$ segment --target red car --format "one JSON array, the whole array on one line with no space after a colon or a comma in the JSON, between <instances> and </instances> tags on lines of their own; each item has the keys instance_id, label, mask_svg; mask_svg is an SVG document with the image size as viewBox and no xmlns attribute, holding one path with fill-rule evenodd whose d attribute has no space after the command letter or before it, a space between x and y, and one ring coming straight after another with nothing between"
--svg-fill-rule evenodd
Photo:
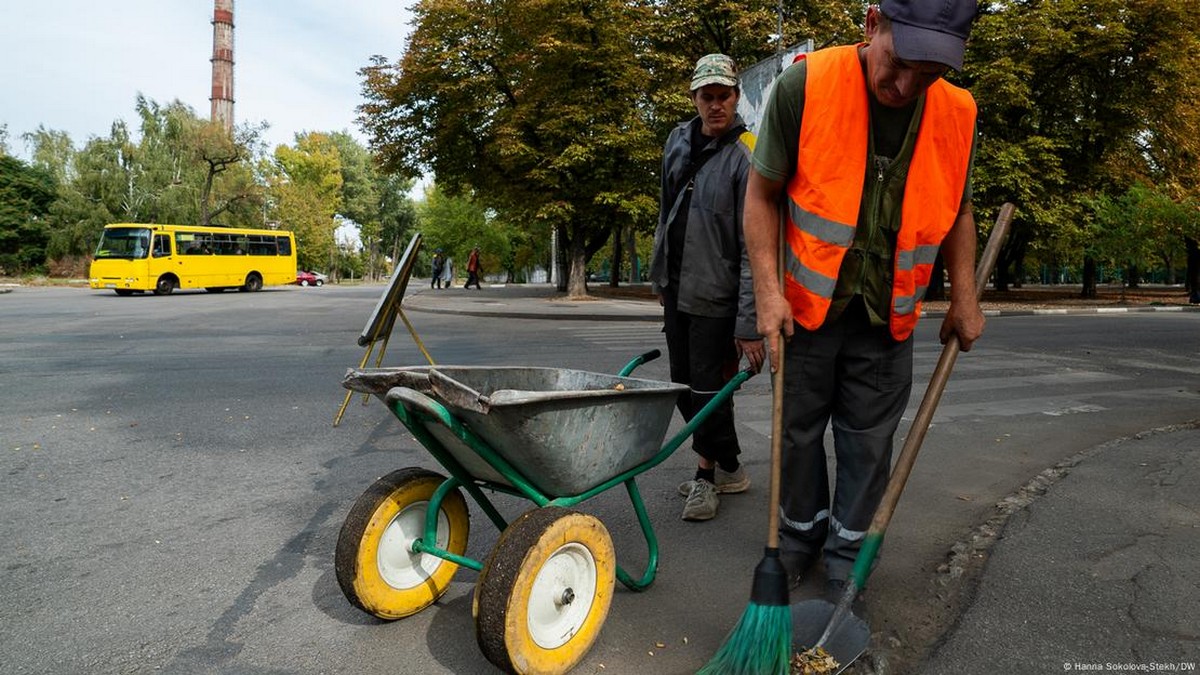
<instances>
[{"instance_id":1,"label":"red car","mask_svg":"<svg viewBox=\"0 0 1200 675\"><path fill-rule=\"evenodd\" d=\"M297 271L296 284L300 286L322 286L324 282L323 278L309 271Z\"/></svg>"}]
</instances>

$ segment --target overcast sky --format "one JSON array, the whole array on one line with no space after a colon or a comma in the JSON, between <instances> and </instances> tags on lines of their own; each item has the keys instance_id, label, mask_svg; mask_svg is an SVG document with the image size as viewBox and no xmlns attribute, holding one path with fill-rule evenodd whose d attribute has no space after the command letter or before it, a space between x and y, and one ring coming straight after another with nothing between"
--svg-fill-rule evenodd
<instances>
[{"instance_id":1,"label":"overcast sky","mask_svg":"<svg viewBox=\"0 0 1200 675\"><path fill-rule=\"evenodd\" d=\"M4 3L5 49L0 64L0 124L7 125L9 149L20 157L29 158L21 135L41 127L68 132L78 148L91 136L107 136L114 120L123 119L134 126L137 93L164 104L178 98L205 119L210 113L213 2L209 0L14 0ZM414 0L234 0L234 115L236 123L266 121L271 125L265 137L270 146L292 142L297 131L348 131L365 141L354 122L356 106L361 103L359 70L376 53L395 61L405 45Z\"/></svg>"}]
</instances>

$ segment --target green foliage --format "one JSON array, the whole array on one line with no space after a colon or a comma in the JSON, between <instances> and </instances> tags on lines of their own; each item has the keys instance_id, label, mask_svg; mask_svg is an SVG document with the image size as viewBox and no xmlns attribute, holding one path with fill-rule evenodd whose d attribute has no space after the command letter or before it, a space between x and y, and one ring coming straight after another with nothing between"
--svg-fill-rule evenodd
<instances>
[{"instance_id":1,"label":"green foliage","mask_svg":"<svg viewBox=\"0 0 1200 675\"><path fill-rule=\"evenodd\" d=\"M691 53L666 56L655 49L684 16L667 3L582 0L566 3L543 0L423 0L415 8L415 29L405 53L395 64L378 57L362 71L366 100L359 117L386 169L414 177L432 170L440 187L450 194L467 194L505 220L526 228L557 229L572 254L571 287L581 292L584 260L602 245L613 226L651 227L657 214L658 166L665 129L686 113L686 78L696 57L722 47L718 40L702 48L678 42L674 47ZM746 43L745 54L767 56L772 46L750 36L762 23L734 3L696 4L713 15L714 36Z\"/></svg>"},{"instance_id":2,"label":"green foliage","mask_svg":"<svg viewBox=\"0 0 1200 675\"><path fill-rule=\"evenodd\" d=\"M705 53L720 52L731 56L741 69L774 55L780 49L810 39L819 47L834 44L849 44L862 39L866 4L858 0L800 0L783 3L782 33L779 37L781 5L777 0L641 0L635 3L643 12L645 51L640 56L647 70L647 85L657 138L664 139L671 126L696 113L686 95L694 62Z\"/></svg>"},{"instance_id":3,"label":"green foliage","mask_svg":"<svg viewBox=\"0 0 1200 675\"><path fill-rule=\"evenodd\" d=\"M32 167L11 156L0 154L0 275L15 275L42 270L45 258L45 247L49 238L45 220L55 195L54 180L50 173L38 168Z\"/></svg>"},{"instance_id":4,"label":"green foliage","mask_svg":"<svg viewBox=\"0 0 1200 675\"><path fill-rule=\"evenodd\" d=\"M1200 71L1194 63L1200 40L1190 24L1191 0L1010 0L985 3L969 43L967 65L959 79L973 91L980 106L980 135L975 177L975 202L985 210L1011 200L1019 207L1008 251L1029 251L1049 259L1070 259L1090 251L1101 221L1112 224L1112 213L1098 214L1139 180L1159 186L1179 204L1196 197L1200 171L1200 108Z\"/></svg>"},{"instance_id":5,"label":"green foliage","mask_svg":"<svg viewBox=\"0 0 1200 675\"><path fill-rule=\"evenodd\" d=\"M417 220L415 204L409 196L413 181L395 174L379 174L377 178L378 192L380 196L380 224L378 236L381 250L389 255L394 261L401 253L401 247L405 245L415 229ZM364 234L364 246L368 243Z\"/></svg>"},{"instance_id":6,"label":"green foliage","mask_svg":"<svg viewBox=\"0 0 1200 675\"><path fill-rule=\"evenodd\" d=\"M340 216L358 225L362 247L365 257L360 269L346 271L360 277L365 273L373 278L386 271L382 260L385 255L397 255L393 252L406 241L415 221L415 213L412 201L408 195L413 181L398 176L383 174L378 170L374 158L365 147L344 131L331 134L331 139L338 150L343 182Z\"/></svg>"},{"instance_id":7,"label":"green foliage","mask_svg":"<svg viewBox=\"0 0 1200 675\"><path fill-rule=\"evenodd\" d=\"M1090 236L1084 253L1100 262L1117 267L1146 268L1155 257L1168 262L1182 252L1184 238L1196 236L1200 231L1200 213L1194 204L1180 204L1162 192L1142 184L1136 184L1117 197L1101 194L1089 200L1088 205L1096 215L1088 230Z\"/></svg>"},{"instance_id":8,"label":"green foliage","mask_svg":"<svg viewBox=\"0 0 1200 675\"><path fill-rule=\"evenodd\" d=\"M239 127L231 137L219 126L198 118L189 106L177 101L164 105L140 96L134 102L138 123L135 135L123 121L114 122L107 137L93 137L78 151L66 133L42 128L24 136L32 148L32 164L53 176L59 189L46 219L51 238L44 253L51 259L89 255L106 223L119 222L175 223L218 223L236 226L262 226L262 188L248 161L258 149L261 127Z\"/></svg>"},{"instance_id":9,"label":"green foliage","mask_svg":"<svg viewBox=\"0 0 1200 675\"><path fill-rule=\"evenodd\" d=\"M474 246L479 246L481 251L481 262L486 274L504 268L503 263L511 257L510 236L507 228L483 207L468 197L448 195L435 185L425 190L424 199L416 205L416 214L423 237L422 256L426 262L436 250L441 249L443 254L453 261L455 272L461 276L465 274L465 266L469 253Z\"/></svg>"},{"instance_id":10,"label":"green foliage","mask_svg":"<svg viewBox=\"0 0 1200 675\"><path fill-rule=\"evenodd\" d=\"M342 167L338 149L330 135L319 133L297 134L295 147L283 145L276 147L274 155L275 161L270 185L273 198L272 218L284 229L292 230L296 235L298 264L301 269L333 269L338 253L333 234L338 222L334 219L342 204Z\"/></svg>"}]
</instances>

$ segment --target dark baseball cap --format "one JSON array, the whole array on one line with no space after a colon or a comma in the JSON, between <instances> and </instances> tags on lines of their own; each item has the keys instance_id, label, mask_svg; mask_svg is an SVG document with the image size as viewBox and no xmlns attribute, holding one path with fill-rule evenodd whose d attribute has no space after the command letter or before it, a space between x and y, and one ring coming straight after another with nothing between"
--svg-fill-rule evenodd
<instances>
[{"instance_id":1,"label":"dark baseball cap","mask_svg":"<svg viewBox=\"0 0 1200 675\"><path fill-rule=\"evenodd\" d=\"M879 9L891 22L892 41L897 57L909 61L928 61L944 64L956 70L961 70L966 40L977 12L977 0L883 0Z\"/></svg>"}]
</instances>

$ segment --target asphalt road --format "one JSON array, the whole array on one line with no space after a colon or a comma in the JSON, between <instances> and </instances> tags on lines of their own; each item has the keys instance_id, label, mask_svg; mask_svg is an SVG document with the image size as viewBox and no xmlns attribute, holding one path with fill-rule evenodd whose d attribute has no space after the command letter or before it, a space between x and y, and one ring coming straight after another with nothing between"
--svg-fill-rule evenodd
<instances>
[{"instance_id":1,"label":"asphalt road","mask_svg":"<svg viewBox=\"0 0 1200 675\"><path fill-rule=\"evenodd\" d=\"M376 477L406 465L434 466L430 457L379 404L353 402L340 428L330 424L343 396L341 376L364 357L355 340L383 287L327 287L213 295L198 293L126 298L80 289L21 289L0 296L0 467L5 477L0 502L0 649L4 672L453 673L495 672L476 649L470 604L475 573L462 570L439 605L400 622L384 623L361 613L343 599L333 573L333 552L338 530L353 501ZM888 537L885 554L872 580L873 626L896 651L895 669L910 666L957 611L938 599L949 549L987 518L993 506L1048 467L1087 448L1145 430L1193 420L1200 403L1200 313L996 317L983 343L960 359ZM675 483L689 476L692 460L686 448L638 481L663 552L657 581L645 594L618 590L604 632L578 672L691 673L708 659L745 607L752 570L761 553L769 407L768 381L758 376L738 396L739 430L756 489L724 501L719 519L702 525L679 522ZM631 356L663 343L654 323L524 320L409 313L427 347L441 363L542 365L614 372ZM611 490L587 505L612 531L621 565L640 571L645 548L623 491ZM915 405L939 351L930 320L917 332ZM473 508L469 555L482 559L496 540L494 528ZM398 324L385 365L418 364L419 354ZM662 361L644 366L641 375L666 379ZM515 517L526 505L502 500L504 514Z\"/></svg>"}]
</instances>

